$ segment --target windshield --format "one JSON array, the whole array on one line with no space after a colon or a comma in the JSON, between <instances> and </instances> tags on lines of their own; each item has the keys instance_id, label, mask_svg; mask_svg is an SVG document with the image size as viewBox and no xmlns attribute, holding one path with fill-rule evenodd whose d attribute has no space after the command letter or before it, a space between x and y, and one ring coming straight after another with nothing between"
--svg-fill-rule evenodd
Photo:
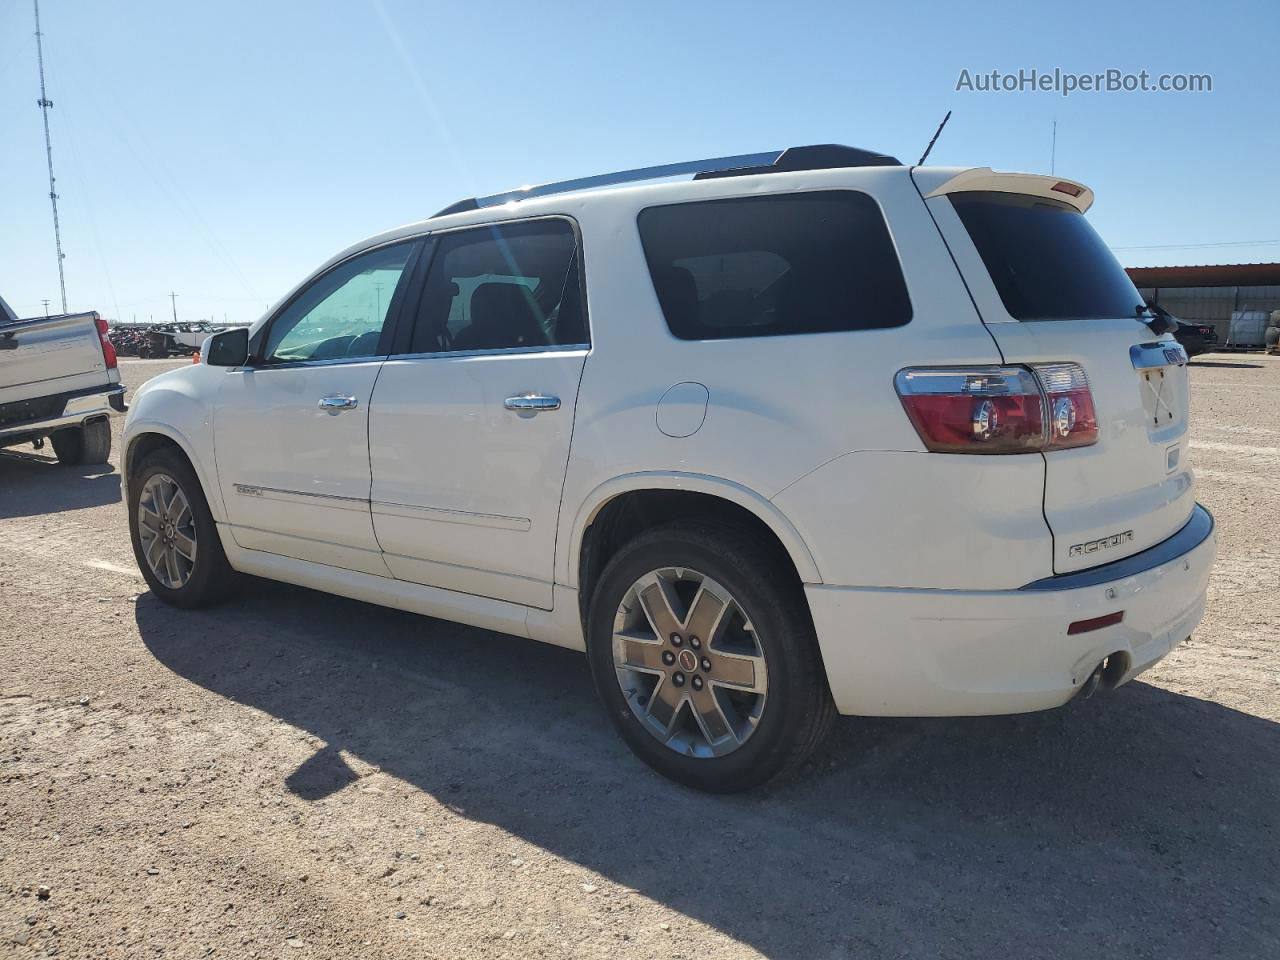
<instances>
[{"instance_id":1,"label":"windshield","mask_svg":"<svg viewBox=\"0 0 1280 960\"><path fill-rule=\"evenodd\" d=\"M1081 212L1066 203L1039 197L993 192L954 193L950 200L976 247L1009 315L1020 321L1039 321L1136 317L1143 302L1126 273Z\"/></svg>"}]
</instances>

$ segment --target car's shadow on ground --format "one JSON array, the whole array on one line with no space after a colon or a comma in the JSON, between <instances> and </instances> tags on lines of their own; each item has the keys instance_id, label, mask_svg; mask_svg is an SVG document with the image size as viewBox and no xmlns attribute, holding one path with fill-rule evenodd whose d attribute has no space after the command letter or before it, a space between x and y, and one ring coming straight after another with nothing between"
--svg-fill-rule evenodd
<instances>
[{"instance_id":1,"label":"car's shadow on ground","mask_svg":"<svg viewBox=\"0 0 1280 960\"><path fill-rule=\"evenodd\" d=\"M8 449L0 452L0 519L40 515L99 506L121 501L120 478L112 465L64 466L51 457Z\"/></svg>"},{"instance_id":2,"label":"car's shadow on ground","mask_svg":"<svg viewBox=\"0 0 1280 960\"><path fill-rule=\"evenodd\" d=\"M842 720L828 748L799 781L734 798L703 795L671 785L637 762L610 731L594 700L584 660L577 653L253 579L238 599L213 610L179 613L144 594L135 607L141 635L154 656L183 678L307 730L328 744L296 770L280 770L280 788L315 801L347 786L355 777L338 751L346 751L456 808L636 890L767 954L782 957L1126 956L1137 957L1277 956L1279 950L1280 725L1138 682L1102 698L1036 716L958 720Z\"/></svg>"}]
</instances>

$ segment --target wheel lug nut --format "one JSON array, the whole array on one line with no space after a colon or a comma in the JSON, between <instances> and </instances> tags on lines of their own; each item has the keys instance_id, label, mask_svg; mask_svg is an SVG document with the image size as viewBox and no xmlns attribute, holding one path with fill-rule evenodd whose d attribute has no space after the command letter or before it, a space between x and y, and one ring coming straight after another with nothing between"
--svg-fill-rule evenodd
<instances>
[{"instance_id":1,"label":"wheel lug nut","mask_svg":"<svg viewBox=\"0 0 1280 960\"><path fill-rule=\"evenodd\" d=\"M682 638L679 634L673 633L670 637L670 641L672 645L676 646L680 646L683 642Z\"/></svg>"},{"instance_id":2,"label":"wheel lug nut","mask_svg":"<svg viewBox=\"0 0 1280 960\"><path fill-rule=\"evenodd\" d=\"M691 681L692 685L695 690L702 690L704 683L702 677L694 674Z\"/></svg>"},{"instance_id":3,"label":"wheel lug nut","mask_svg":"<svg viewBox=\"0 0 1280 960\"><path fill-rule=\"evenodd\" d=\"M703 670L709 672L712 668L711 662L708 658L704 657L701 661L701 666Z\"/></svg>"},{"instance_id":4,"label":"wheel lug nut","mask_svg":"<svg viewBox=\"0 0 1280 960\"><path fill-rule=\"evenodd\" d=\"M672 676L672 681L675 686L680 687L684 685L685 681L685 676L681 673L677 673Z\"/></svg>"},{"instance_id":5,"label":"wheel lug nut","mask_svg":"<svg viewBox=\"0 0 1280 960\"><path fill-rule=\"evenodd\" d=\"M701 645L699 638L695 636L689 636L689 642L690 646L694 649L699 649Z\"/></svg>"},{"instance_id":6,"label":"wheel lug nut","mask_svg":"<svg viewBox=\"0 0 1280 960\"><path fill-rule=\"evenodd\" d=\"M675 663L675 655L670 650L662 652L662 660L664 664L669 666Z\"/></svg>"}]
</instances>

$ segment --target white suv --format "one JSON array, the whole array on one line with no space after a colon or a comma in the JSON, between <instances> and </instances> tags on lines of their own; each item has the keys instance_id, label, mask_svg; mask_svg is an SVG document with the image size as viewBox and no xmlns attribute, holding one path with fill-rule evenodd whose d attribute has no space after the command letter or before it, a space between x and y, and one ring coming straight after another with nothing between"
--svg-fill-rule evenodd
<instances>
[{"instance_id":1,"label":"white suv","mask_svg":"<svg viewBox=\"0 0 1280 960\"><path fill-rule=\"evenodd\" d=\"M1072 181L979 169L910 168L886 155L826 145L633 171L471 200L348 248L316 271L253 327L210 337L196 365L155 378L138 391L127 421L125 470L131 535L141 571L162 601L192 607L221 596L238 571L587 651L605 713L637 754L668 777L711 791L742 790L800 762L837 715L989 715L1046 709L1132 679L1188 636L1201 618L1215 546L1212 517L1195 502L1187 456L1187 360L1083 217L1093 193Z\"/></svg>"}]
</instances>

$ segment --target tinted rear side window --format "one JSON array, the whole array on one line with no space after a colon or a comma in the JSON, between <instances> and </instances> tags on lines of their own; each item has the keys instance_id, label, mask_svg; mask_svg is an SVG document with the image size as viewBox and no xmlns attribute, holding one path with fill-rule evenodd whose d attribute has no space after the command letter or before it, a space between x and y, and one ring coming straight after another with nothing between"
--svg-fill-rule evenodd
<instances>
[{"instance_id":1,"label":"tinted rear side window","mask_svg":"<svg viewBox=\"0 0 1280 960\"><path fill-rule=\"evenodd\" d=\"M1024 321L1119 318L1134 317L1142 300L1125 272L1081 212L1066 203L1037 197L993 192L954 193L950 200L974 243L1010 317Z\"/></svg>"},{"instance_id":2,"label":"tinted rear side window","mask_svg":"<svg viewBox=\"0 0 1280 960\"><path fill-rule=\"evenodd\" d=\"M639 229L654 286L671 332L681 339L697 340L818 333L896 327L911 320L911 306L897 256L878 205L867 195L849 190L705 201L649 208L639 213Z\"/></svg>"},{"instance_id":3,"label":"tinted rear side window","mask_svg":"<svg viewBox=\"0 0 1280 960\"><path fill-rule=\"evenodd\" d=\"M484 350L529 349L585 344L589 338L581 294L577 237L570 222L552 219L473 228L442 235L431 264L419 308L411 345L411 353Z\"/></svg>"}]
</instances>

